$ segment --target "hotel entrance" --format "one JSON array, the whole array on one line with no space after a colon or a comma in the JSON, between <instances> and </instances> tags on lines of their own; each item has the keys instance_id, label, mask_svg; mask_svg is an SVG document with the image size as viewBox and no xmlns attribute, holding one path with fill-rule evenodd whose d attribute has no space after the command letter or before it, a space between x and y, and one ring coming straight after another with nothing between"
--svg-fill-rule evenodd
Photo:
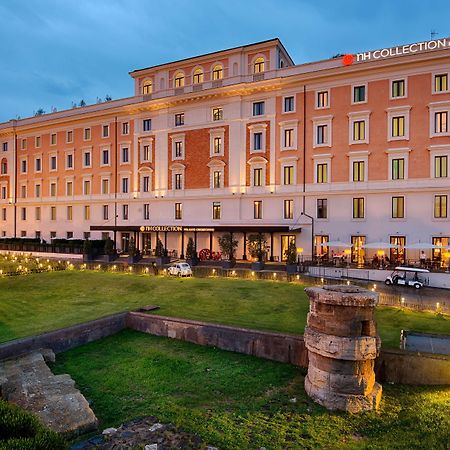
<instances>
[{"instance_id":1,"label":"hotel entrance","mask_svg":"<svg viewBox=\"0 0 450 450\"><path fill-rule=\"evenodd\" d=\"M358 265L358 267L363 267L365 263L365 250L362 246L366 243L366 236L355 235L351 237L352 249L351 258L351 262Z\"/></svg>"},{"instance_id":2,"label":"hotel entrance","mask_svg":"<svg viewBox=\"0 0 450 450\"><path fill-rule=\"evenodd\" d=\"M126 232L122 232L121 235L121 246L122 252L127 253L129 249L130 233Z\"/></svg>"},{"instance_id":3,"label":"hotel entrance","mask_svg":"<svg viewBox=\"0 0 450 450\"><path fill-rule=\"evenodd\" d=\"M294 245L296 241L295 235L282 235L281 238L281 260L286 262L287 258L287 253L289 246L293 241Z\"/></svg>"}]
</instances>

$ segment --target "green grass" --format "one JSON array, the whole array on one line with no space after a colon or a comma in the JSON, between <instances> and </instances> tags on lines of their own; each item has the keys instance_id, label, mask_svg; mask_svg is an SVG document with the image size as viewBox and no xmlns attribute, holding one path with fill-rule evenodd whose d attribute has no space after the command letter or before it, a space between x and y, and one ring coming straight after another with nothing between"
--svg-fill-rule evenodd
<instances>
[{"instance_id":1,"label":"green grass","mask_svg":"<svg viewBox=\"0 0 450 450\"><path fill-rule=\"evenodd\" d=\"M304 286L294 283L216 278L199 278L185 279L93 272L64 271L0 279L0 342L56 329L149 304L161 305L158 314L257 329L299 334L303 333L309 306ZM450 334L450 317L436 314L381 307L376 312L378 328L384 347L398 347L401 329L406 329L427 332Z\"/></svg>"},{"instance_id":2,"label":"green grass","mask_svg":"<svg viewBox=\"0 0 450 450\"><path fill-rule=\"evenodd\" d=\"M380 411L357 415L330 413L312 402L306 395L303 387L305 371L290 365L267 361L248 356L126 330L116 335L69 351L58 356L54 370L58 373L70 373L83 393L90 400L102 427L118 426L123 422L140 416L154 415L164 422L171 422L184 429L198 434L209 444L224 449L256 449L262 446L271 449L305 448L310 449L393 449L445 449L450 441L450 390L437 387L413 387L385 385Z\"/></svg>"}]
</instances>

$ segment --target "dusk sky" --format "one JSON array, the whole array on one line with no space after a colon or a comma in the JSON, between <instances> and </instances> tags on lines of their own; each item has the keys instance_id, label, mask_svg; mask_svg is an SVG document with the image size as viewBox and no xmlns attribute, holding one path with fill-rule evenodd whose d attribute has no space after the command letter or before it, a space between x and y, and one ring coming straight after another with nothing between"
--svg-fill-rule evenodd
<instances>
[{"instance_id":1,"label":"dusk sky","mask_svg":"<svg viewBox=\"0 0 450 450\"><path fill-rule=\"evenodd\" d=\"M53 106L59 110L69 109L72 103L84 99L87 104L95 103L98 96L104 98L107 93L114 99L131 96L133 92L133 83L127 72L140 68L276 37L280 38L297 64L327 58L339 53L352 53L430 39L430 30L438 32L437 38L449 36L450 3L442 2L432 8L427 1L379 1L375 2L323 0L319 1L282 0L172 1L136 0L0 0L0 44L2 59L0 67L0 123L19 116L28 117L41 107L48 113Z\"/></svg>"}]
</instances>

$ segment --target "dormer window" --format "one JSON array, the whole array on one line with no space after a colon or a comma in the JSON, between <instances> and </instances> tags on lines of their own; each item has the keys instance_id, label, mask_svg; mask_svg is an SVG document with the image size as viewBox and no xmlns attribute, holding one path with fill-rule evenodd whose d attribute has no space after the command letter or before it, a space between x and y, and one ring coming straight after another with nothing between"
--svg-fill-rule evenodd
<instances>
[{"instance_id":1,"label":"dormer window","mask_svg":"<svg viewBox=\"0 0 450 450\"><path fill-rule=\"evenodd\" d=\"M177 88L184 87L185 83L185 78L183 73L181 72L179 72L175 75L174 80L174 87Z\"/></svg>"},{"instance_id":2,"label":"dormer window","mask_svg":"<svg viewBox=\"0 0 450 450\"><path fill-rule=\"evenodd\" d=\"M265 68L265 62L263 57L259 57L255 60L254 64L253 71L255 74L264 72Z\"/></svg>"},{"instance_id":3,"label":"dormer window","mask_svg":"<svg viewBox=\"0 0 450 450\"><path fill-rule=\"evenodd\" d=\"M143 95L147 95L152 93L153 88L152 81L150 80L146 80L145 82L144 80L142 91Z\"/></svg>"},{"instance_id":4,"label":"dormer window","mask_svg":"<svg viewBox=\"0 0 450 450\"><path fill-rule=\"evenodd\" d=\"M212 79L215 80L221 80L223 77L223 69L222 65L218 64L214 66L212 72Z\"/></svg>"},{"instance_id":5,"label":"dormer window","mask_svg":"<svg viewBox=\"0 0 450 450\"><path fill-rule=\"evenodd\" d=\"M200 68L196 68L193 74L193 84L198 84L203 83L204 79L204 77L203 70Z\"/></svg>"}]
</instances>

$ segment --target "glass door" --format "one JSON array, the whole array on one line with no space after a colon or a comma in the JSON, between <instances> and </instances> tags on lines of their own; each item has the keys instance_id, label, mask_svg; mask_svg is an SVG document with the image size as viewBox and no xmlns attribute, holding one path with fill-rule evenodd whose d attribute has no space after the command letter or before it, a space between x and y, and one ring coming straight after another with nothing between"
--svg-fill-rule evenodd
<instances>
[{"instance_id":1,"label":"glass door","mask_svg":"<svg viewBox=\"0 0 450 450\"><path fill-rule=\"evenodd\" d=\"M439 265L439 267L447 266L446 265L445 259L441 256L447 251L441 248L437 248L432 250L432 258L434 263ZM432 240L433 245L441 246L446 248L449 244L449 237L433 237Z\"/></svg>"},{"instance_id":2,"label":"glass door","mask_svg":"<svg viewBox=\"0 0 450 450\"><path fill-rule=\"evenodd\" d=\"M122 252L127 253L129 249L130 233L121 233L121 244Z\"/></svg>"},{"instance_id":3,"label":"glass door","mask_svg":"<svg viewBox=\"0 0 450 450\"><path fill-rule=\"evenodd\" d=\"M399 246L399 248L394 248L390 249L390 257L391 263L396 264L404 264L406 260L406 253L405 249L406 241L406 236L390 236L390 243Z\"/></svg>"},{"instance_id":4,"label":"glass door","mask_svg":"<svg viewBox=\"0 0 450 450\"><path fill-rule=\"evenodd\" d=\"M328 260L329 248L327 245L322 245L320 244L325 244L329 242L329 236L327 235L316 235L314 240L315 244L315 256L320 260L318 261L323 261Z\"/></svg>"},{"instance_id":5,"label":"glass door","mask_svg":"<svg viewBox=\"0 0 450 450\"><path fill-rule=\"evenodd\" d=\"M151 233L145 232L143 233L142 234L142 247L144 254L150 254L151 252Z\"/></svg>"},{"instance_id":6,"label":"glass door","mask_svg":"<svg viewBox=\"0 0 450 450\"><path fill-rule=\"evenodd\" d=\"M287 258L287 251L292 241L295 245L296 240L295 235L282 235L281 238L281 260L286 262Z\"/></svg>"},{"instance_id":7,"label":"glass door","mask_svg":"<svg viewBox=\"0 0 450 450\"><path fill-rule=\"evenodd\" d=\"M362 246L366 243L366 236L355 235L351 237L352 249L351 258L351 262L356 264L361 267L365 265L365 250Z\"/></svg>"}]
</instances>

